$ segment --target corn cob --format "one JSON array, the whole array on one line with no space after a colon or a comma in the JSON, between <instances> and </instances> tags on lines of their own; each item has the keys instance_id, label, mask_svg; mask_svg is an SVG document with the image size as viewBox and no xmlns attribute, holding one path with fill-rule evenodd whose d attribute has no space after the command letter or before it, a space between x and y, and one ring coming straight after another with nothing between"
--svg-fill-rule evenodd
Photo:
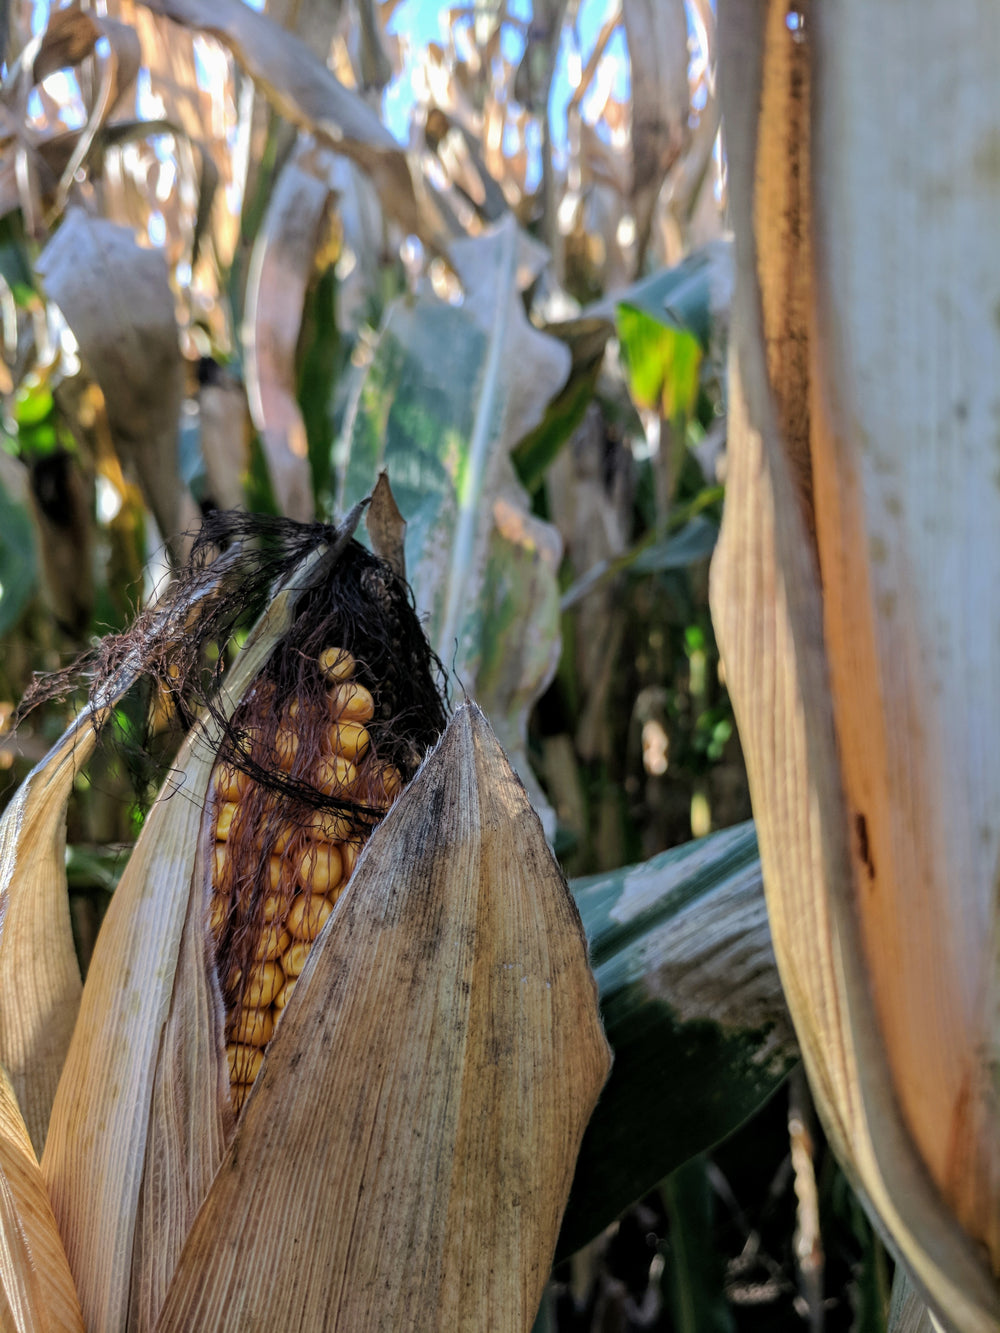
<instances>
[{"instance_id":1,"label":"corn cob","mask_svg":"<svg viewBox=\"0 0 1000 1333\"><path fill-rule=\"evenodd\" d=\"M348 650L334 646L322 650L315 660L315 676L324 688L315 698L293 698L274 720L275 691L270 681L260 681L241 707L242 731L248 742L249 773L226 758L215 766L209 815L213 836L209 926L226 1012L226 1035L232 1105L238 1114L260 1069L264 1051L316 940L347 884L362 844L404 785L397 767L379 759L367 726L375 715L374 695L356 678L357 662ZM300 809L256 784L250 772L278 769L296 783L337 801L339 806Z\"/></svg>"}]
</instances>

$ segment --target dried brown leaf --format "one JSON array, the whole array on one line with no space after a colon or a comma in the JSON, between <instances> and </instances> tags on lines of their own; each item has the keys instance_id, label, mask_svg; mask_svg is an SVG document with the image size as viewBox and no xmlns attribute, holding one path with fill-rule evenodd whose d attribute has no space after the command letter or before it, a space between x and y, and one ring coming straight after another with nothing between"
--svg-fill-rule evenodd
<instances>
[{"instance_id":1,"label":"dried brown leaf","mask_svg":"<svg viewBox=\"0 0 1000 1333\"><path fill-rule=\"evenodd\" d=\"M154 12L217 37L265 93L276 109L297 127L314 132L369 173L376 182L382 203L406 231L433 237L437 219L420 208L405 155L376 112L356 94L345 88L303 42L239 0L142 0Z\"/></svg>"},{"instance_id":2,"label":"dried brown leaf","mask_svg":"<svg viewBox=\"0 0 1000 1333\"><path fill-rule=\"evenodd\" d=\"M131 231L73 208L39 258L37 268L49 299L58 305L78 342L81 358L104 394L109 427L123 465L134 473L163 536L170 541L190 522L193 506L179 479L177 456L178 423L183 393L183 372L171 289L163 257L158 251L138 246Z\"/></svg>"},{"instance_id":3,"label":"dried brown leaf","mask_svg":"<svg viewBox=\"0 0 1000 1333\"><path fill-rule=\"evenodd\" d=\"M457 713L441 742L370 841L295 989L224 1162L186 1244L158 1329L240 1329L255 1326L343 1329L526 1328L531 1324L547 1275L581 1136L610 1065L579 917L528 801L480 711L469 705Z\"/></svg>"},{"instance_id":4,"label":"dried brown leaf","mask_svg":"<svg viewBox=\"0 0 1000 1333\"><path fill-rule=\"evenodd\" d=\"M684 0L621 0L631 69L632 153L633 176L631 198L636 223L637 251L640 261L647 243L655 204L667 172L680 155L686 140L689 109L687 16Z\"/></svg>"},{"instance_id":5,"label":"dried brown leaf","mask_svg":"<svg viewBox=\"0 0 1000 1333\"><path fill-rule=\"evenodd\" d=\"M9 1075L35 1148L40 1153L45 1140L50 1111L80 1002L81 980L72 937L65 865L65 816L75 777L92 752L95 738L89 718L74 726L21 785L0 821L0 1061Z\"/></svg>"}]
</instances>

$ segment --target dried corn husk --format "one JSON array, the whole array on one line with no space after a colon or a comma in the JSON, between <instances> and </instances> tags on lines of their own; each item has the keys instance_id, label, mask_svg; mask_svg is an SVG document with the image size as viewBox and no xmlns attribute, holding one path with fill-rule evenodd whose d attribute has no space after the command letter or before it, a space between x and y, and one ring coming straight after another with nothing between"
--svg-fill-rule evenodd
<instances>
[{"instance_id":1,"label":"dried corn husk","mask_svg":"<svg viewBox=\"0 0 1000 1333\"><path fill-rule=\"evenodd\" d=\"M128 659L94 692L93 697L46 757L30 773L0 818L0 1061L6 1069L36 1152L42 1151L57 1083L64 1063L80 1001L81 981L71 931L65 864L65 811L76 776L93 753L97 732L110 709L138 677L144 665L137 655ZM171 616L181 618L218 590L238 556L236 550L218 560L202 579L192 583L186 601L171 608Z\"/></svg>"},{"instance_id":2,"label":"dried corn husk","mask_svg":"<svg viewBox=\"0 0 1000 1333\"><path fill-rule=\"evenodd\" d=\"M306 964L214 1185L192 1228L158 1328L234 1330L260 1326L345 1329L529 1328L545 1284L583 1130L610 1067L579 917L522 788L478 708L461 708L438 747L367 845L352 882ZM272 1201L288 1201L280 1225Z\"/></svg>"},{"instance_id":3,"label":"dried corn husk","mask_svg":"<svg viewBox=\"0 0 1000 1333\"><path fill-rule=\"evenodd\" d=\"M88 1328L247 1328L266 1318L277 1327L439 1327L451 1322L511 1329L529 1326L548 1272L583 1130L610 1064L579 917L523 790L480 712L465 706L372 837L306 961L237 1124L230 1099L222 996L213 963L209 926L212 846L203 815L221 727L289 628L298 602L341 552L327 540L304 560L279 591L225 679L218 708L195 724L143 829L99 936L48 1130L41 1166Z\"/></svg>"},{"instance_id":4,"label":"dried corn husk","mask_svg":"<svg viewBox=\"0 0 1000 1333\"><path fill-rule=\"evenodd\" d=\"M990 237L1000 186L985 147L1000 137L992 53L977 40L974 5L869 6L850 0L797 9L732 0L720 14L739 283L734 327L727 510L713 574L713 609L748 763L776 956L814 1092L836 1149L922 1291L948 1328L986 1331L1000 1322L1000 1130L996 1085L1000 749L997 742L1000 493L992 444L1000 339L992 293L1000 289L1000 269ZM953 103L918 95L935 84L962 89Z\"/></svg>"},{"instance_id":5,"label":"dried corn husk","mask_svg":"<svg viewBox=\"0 0 1000 1333\"><path fill-rule=\"evenodd\" d=\"M42 1333L83 1333L83 1320L73 1281L35 1155L9 1079L0 1070L0 1327L6 1330L32 1329Z\"/></svg>"},{"instance_id":6,"label":"dried corn husk","mask_svg":"<svg viewBox=\"0 0 1000 1333\"><path fill-rule=\"evenodd\" d=\"M233 1119L225 1094L221 1012L208 975L203 891L206 880L201 825L215 748L205 726L198 726L186 742L175 766L176 773L155 803L114 896L97 942L75 1032L53 1109L42 1165L89 1327L124 1328L130 1307L151 1321L195 1213L219 1164ZM223 709L229 713L291 622L295 603L326 552L319 551L291 579L292 589L279 593L243 651L223 694Z\"/></svg>"}]
</instances>

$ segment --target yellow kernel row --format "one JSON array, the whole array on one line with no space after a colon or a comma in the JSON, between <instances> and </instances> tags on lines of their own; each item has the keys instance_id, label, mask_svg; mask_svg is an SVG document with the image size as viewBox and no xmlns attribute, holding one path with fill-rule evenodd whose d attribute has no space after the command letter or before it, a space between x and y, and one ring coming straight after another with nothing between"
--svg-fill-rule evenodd
<instances>
[{"instance_id":1,"label":"yellow kernel row","mask_svg":"<svg viewBox=\"0 0 1000 1333\"><path fill-rule=\"evenodd\" d=\"M260 1068L264 1051L313 946L352 874L359 850L352 820L338 811L316 810L304 825L287 823L264 843L259 833L252 841L267 858L267 896L254 917L264 922L246 978L237 970L227 978L227 993L236 1007L229 1015L227 1045L233 1106L239 1111ZM357 663L348 651L334 647L322 651L317 663L328 690L326 709L330 723L320 729L318 755L301 753L299 700L293 700L282 713L270 754L262 751L260 726L243 728L257 763L275 763L286 772L298 772L330 796L357 800L363 805L388 807L402 788L401 774L390 764L370 764L358 770L370 753L371 739L365 724L375 716L373 694L353 678ZM230 843L237 834L245 841L249 830L240 830L238 811L253 785L252 778L230 763L221 763L212 777L216 802L215 848L209 925L217 944L246 917L247 903L236 901L240 886L227 882ZM273 688L265 681L253 690L254 708L273 708Z\"/></svg>"}]
</instances>

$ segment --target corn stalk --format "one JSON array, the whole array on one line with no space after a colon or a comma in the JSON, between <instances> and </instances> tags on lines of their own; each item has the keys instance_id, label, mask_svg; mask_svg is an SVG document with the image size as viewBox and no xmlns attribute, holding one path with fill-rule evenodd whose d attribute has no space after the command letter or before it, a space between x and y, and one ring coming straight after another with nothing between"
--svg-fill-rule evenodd
<instances>
[{"instance_id":1,"label":"corn stalk","mask_svg":"<svg viewBox=\"0 0 1000 1333\"><path fill-rule=\"evenodd\" d=\"M1000 112L991 47L978 36L987 12L975 3L764 5L732 0L719 8L738 277L731 374L730 467L726 517L713 575L713 609L746 752L777 958L814 1092L837 1152L937 1317L950 1329L992 1330L1000 1317L1000 1165L996 1079L1000 747L996 744L1000 646L1000 488L997 481L995 384L1000 373L1000 264L991 235L1000 202Z\"/></svg>"}]
</instances>

